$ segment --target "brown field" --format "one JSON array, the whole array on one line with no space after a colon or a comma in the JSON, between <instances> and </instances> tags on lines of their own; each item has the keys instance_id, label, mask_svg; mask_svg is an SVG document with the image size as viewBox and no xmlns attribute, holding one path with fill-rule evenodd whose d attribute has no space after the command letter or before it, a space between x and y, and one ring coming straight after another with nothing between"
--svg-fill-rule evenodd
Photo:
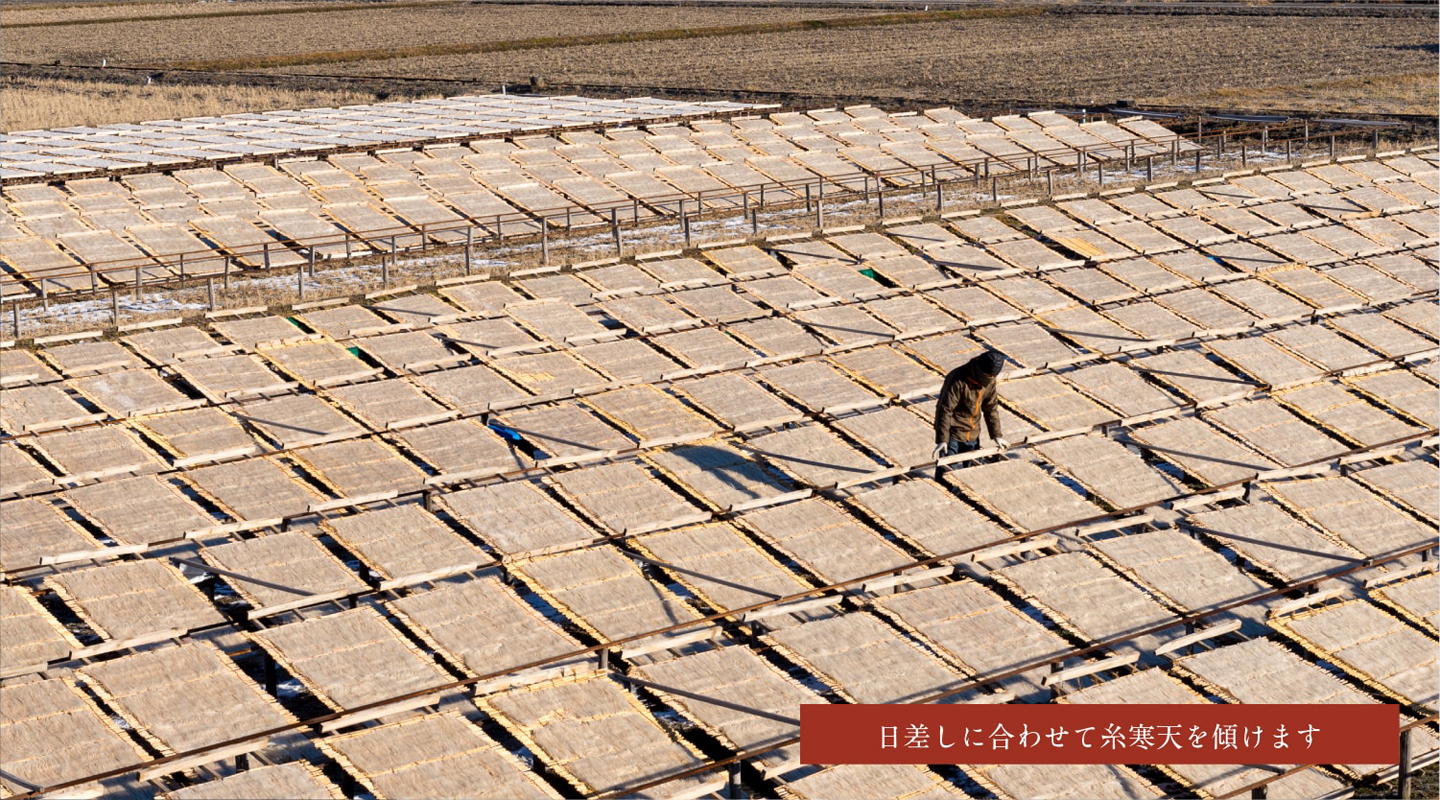
<instances>
[{"instance_id":1,"label":"brown field","mask_svg":"<svg viewBox=\"0 0 1440 800\"><path fill-rule=\"evenodd\" d=\"M0 8L0 23L7 27L14 25L66 24L82 20L92 21L123 18L231 14L239 11L258 13L304 7L305 3L289 2L272 2L268 0L246 0L246 2L218 2L108 3L61 4L38 3L31 5L7 4Z\"/></svg>"},{"instance_id":2,"label":"brown field","mask_svg":"<svg viewBox=\"0 0 1440 800\"><path fill-rule=\"evenodd\" d=\"M372 8L382 5L452 4L463 0L313 0L302 2L281 2L274 0L223 0L216 2L198 1L188 2L88 2L76 4L6 4L0 8L0 21L4 26L67 25L104 20L143 19L173 17L188 17L192 18L294 13L319 13L353 9L361 5Z\"/></svg>"},{"instance_id":3,"label":"brown field","mask_svg":"<svg viewBox=\"0 0 1440 800\"><path fill-rule=\"evenodd\" d=\"M0 82L0 118L6 131L77 126L294 108L334 106L377 102L374 93L353 91L287 90L260 87L118 83L31 78L6 75Z\"/></svg>"},{"instance_id":4,"label":"brown field","mask_svg":"<svg viewBox=\"0 0 1440 800\"><path fill-rule=\"evenodd\" d=\"M325 52L473 44L550 37L595 35L831 18L857 14L855 10L791 8L693 8L569 6L486 6L469 4L413 7L389 7L379 4L356 10L307 13L103 23L31 28L6 36L6 60L23 62L97 65L105 58L110 64L155 66L218 59L259 59Z\"/></svg>"},{"instance_id":5,"label":"brown field","mask_svg":"<svg viewBox=\"0 0 1440 800\"><path fill-rule=\"evenodd\" d=\"M487 6L462 2L398 0L355 7L355 0L318 0L311 2L231 2L5 6L5 24L113 19L6 31L5 59L22 62L155 67L202 67L217 73L205 86L187 85L185 73L172 72L152 87L106 82L103 70L8 69L4 82L4 127L9 130L277 108L366 102L437 90L404 79L442 78L480 87L525 83L537 74L558 90L605 95L636 95L667 88L689 95L743 96L747 92L793 92L817 104L865 99L952 104L984 114L1014 108L1097 106L1125 98L1143 104L1246 110L1433 114L1440 98L1434 79L1434 21L1418 17L1117 15L1026 9L891 14L830 8L699 8L561 5ZM271 72L269 80L223 73L228 71ZM147 21L119 21L130 17L163 17Z\"/></svg>"},{"instance_id":6,"label":"brown field","mask_svg":"<svg viewBox=\"0 0 1440 800\"><path fill-rule=\"evenodd\" d=\"M1120 98L1152 103L1434 114L1438 97L1433 79L1434 20L1406 18L1212 16L1137 16L1045 14L838 31L828 30L727 36L681 41L615 44L363 62L346 65L350 74L422 77L481 75L514 82L538 73L552 84L603 84L626 88L655 86L726 90L783 90L828 95L925 98L957 103L1003 99L1022 105L1059 106L1111 103ZM276 70L294 74L326 71L295 67ZM1412 79L1427 73L1430 81Z\"/></svg>"}]
</instances>

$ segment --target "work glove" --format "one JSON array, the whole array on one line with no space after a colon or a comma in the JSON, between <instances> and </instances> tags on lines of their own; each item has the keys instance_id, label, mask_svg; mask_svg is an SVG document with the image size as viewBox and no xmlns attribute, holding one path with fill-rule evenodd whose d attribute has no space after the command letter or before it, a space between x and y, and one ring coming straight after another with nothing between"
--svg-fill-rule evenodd
<instances>
[{"instance_id":1,"label":"work glove","mask_svg":"<svg viewBox=\"0 0 1440 800\"><path fill-rule=\"evenodd\" d=\"M946 446L942 444L937 444L934 448L931 455L932 459L937 460L937 461L945 455Z\"/></svg>"},{"instance_id":2,"label":"work glove","mask_svg":"<svg viewBox=\"0 0 1440 800\"><path fill-rule=\"evenodd\" d=\"M995 447L999 448L1001 450L1007 450L1010 446L1008 440L1002 437L996 437L993 442Z\"/></svg>"}]
</instances>

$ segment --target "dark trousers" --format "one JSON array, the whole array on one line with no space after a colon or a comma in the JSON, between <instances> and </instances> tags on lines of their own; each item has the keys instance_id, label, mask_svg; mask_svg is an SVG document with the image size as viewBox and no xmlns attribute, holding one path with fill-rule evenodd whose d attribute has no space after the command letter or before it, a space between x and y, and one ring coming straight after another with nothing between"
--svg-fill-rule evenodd
<instances>
[{"instance_id":1,"label":"dark trousers","mask_svg":"<svg viewBox=\"0 0 1440 800\"><path fill-rule=\"evenodd\" d=\"M953 455L978 450L980 446L980 439L977 433L972 439L961 439L951 438L948 442L945 453L947 455Z\"/></svg>"}]
</instances>

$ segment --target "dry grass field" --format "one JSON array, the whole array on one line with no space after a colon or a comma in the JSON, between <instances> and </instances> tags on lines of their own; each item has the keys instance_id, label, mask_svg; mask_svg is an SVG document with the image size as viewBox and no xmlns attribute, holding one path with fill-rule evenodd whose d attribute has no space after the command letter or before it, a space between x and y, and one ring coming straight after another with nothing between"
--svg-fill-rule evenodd
<instances>
[{"instance_id":1,"label":"dry grass field","mask_svg":"<svg viewBox=\"0 0 1440 800\"><path fill-rule=\"evenodd\" d=\"M755 34L680 41L587 46L365 62L347 65L352 74L423 77L479 75L515 82L537 73L553 84L686 87L724 90L782 89L809 93L946 99L955 102L999 98L1045 106L1109 103L1117 99L1208 106L1239 106L1433 114L1436 107L1434 21L1421 18L1194 16L1041 15L872 28ZM318 70L296 67L281 70L299 74ZM1428 72L1430 81L1412 79Z\"/></svg>"},{"instance_id":2,"label":"dry grass field","mask_svg":"<svg viewBox=\"0 0 1440 800\"><path fill-rule=\"evenodd\" d=\"M7 75L0 79L0 121L6 131L63 127L270 110L368 103L378 100L372 93L354 91L288 90L238 85L221 86L169 84L140 85L129 83L30 78Z\"/></svg>"},{"instance_id":3,"label":"dry grass field","mask_svg":"<svg viewBox=\"0 0 1440 800\"><path fill-rule=\"evenodd\" d=\"M858 14L855 10L794 8L690 8L577 6L444 4L419 6L377 4L347 11L327 11L323 2L314 13L254 15L203 19L179 19L127 22L121 21L22 29L24 33L6 37L6 61L98 65L104 58L112 65L187 65L219 59L242 62L310 54L478 44L541 38L630 33L831 18Z\"/></svg>"},{"instance_id":4,"label":"dry grass field","mask_svg":"<svg viewBox=\"0 0 1440 800\"><path fill-rule=\"evenodd\" d=\"M1307 81L1296 84L1277 84L1246 88L1218 88L1200 92L1194 95L1156 98L1156 102L1172 105L1208 106L1256 111L1281 108L1303 111L1322 112L1349 109L1358 109L1377 114L1415 114L1434 113L1438 103L1436 75L1431 71L1389 74L1370 77Z\"/></svg>"}]
</instances>

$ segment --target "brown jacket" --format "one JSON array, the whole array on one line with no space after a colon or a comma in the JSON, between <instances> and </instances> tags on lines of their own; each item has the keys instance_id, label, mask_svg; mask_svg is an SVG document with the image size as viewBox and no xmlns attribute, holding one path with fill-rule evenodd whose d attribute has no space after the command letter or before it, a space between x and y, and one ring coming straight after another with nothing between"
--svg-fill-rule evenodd
<instances>
[{"instance_id":1,"label":"brown jacket","mask_svg":"<svg viewBox=\"0 0 1440 800\"><path fill-rule=\"evenodd\" d=\"M935 424L936 443L944 446L950 439L969 440L978 436L980 418L982 413L992 439L1002 437L998 411L998 398L995 379L974 375L968 364L954 369L947 375L937 402Z\"/></svg>"}]
</instances>

